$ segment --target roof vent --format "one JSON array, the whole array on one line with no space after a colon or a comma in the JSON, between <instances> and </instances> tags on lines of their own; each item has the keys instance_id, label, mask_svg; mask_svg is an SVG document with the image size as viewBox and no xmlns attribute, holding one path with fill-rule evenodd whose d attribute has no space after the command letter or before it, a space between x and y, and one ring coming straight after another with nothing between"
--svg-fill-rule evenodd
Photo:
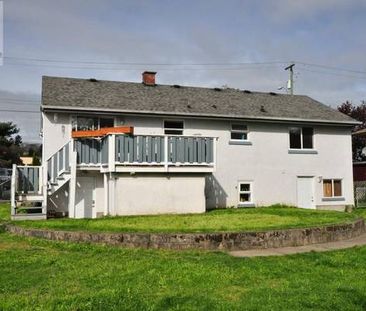
<instances>
[{"instance_id":1,"label":"roof vent","mask_svg":"<svg viewBox=\"0 0 366 311\"><path fill-rule=\"evenodd\" d=\"M222 89L220 88L215 87L213 90L218 91L222 91Z\"/></svg>"},{"instance_id":2,"label":"roof vent","mask_svg":"<svg viewBox=\"0 0 366 311\"><path fill-rule=\"evenodd\" d=\"M253 93L249 90L245 90L242 92L249 94Z\"/></svg>"},{"instance_id":3,"label":"roof vent","mask_svg":"<svg viewBox=\"0 0 366 311\"><path fill-rule=\"evenodd\" d=\"M262 105L260 109L261 112L267 112L264 106Z\"/></svg>"},{"instance_id":4,"label":"roof vent","mask_svg":"<svg viewBox=\"0 0 366 311\"><path fill-rule=\"evenodd\" d=\"M174 84L173 86L172 84L172 87L177 88L181 88L181 86L179 85Z\"/></svg>"},{"instance_id":5,"label":"roof vent","mask_svg":"<svg viewBox=\"0 0 366 311\"><path fill-rule=\"evenodd\" d=\"M98 82L98 80L94 78L90 78L89 81L92 82Z\"/></svg>"},{"instance_id":6,"label":"roof vent","mask_svg":"<svg viewBox=\"0 0 366 311\"><path fill-rule=\"evenodd\" d=\"M269 92L270 95L274 96L279 95L277 93L273 92Z\"/></svg>"},{"instance_id":7,"label":"roof vent","mask_svg":"<svg viewBox=\"0 0 366 311\"><path fill-rule=\"evenodd\" d=\"M187 105L187 108L191 109L193 107L191 105Z\"/></svg>"},{"instance_id":8,"label":"roof vent","mask_svg":"<svg viewBox=\"0 0 366 311\"><path fill-rule=\"evenodd\" d=\"M211 106L216 109L218 107L214 104Z\"/></svg>"}]
</instances>

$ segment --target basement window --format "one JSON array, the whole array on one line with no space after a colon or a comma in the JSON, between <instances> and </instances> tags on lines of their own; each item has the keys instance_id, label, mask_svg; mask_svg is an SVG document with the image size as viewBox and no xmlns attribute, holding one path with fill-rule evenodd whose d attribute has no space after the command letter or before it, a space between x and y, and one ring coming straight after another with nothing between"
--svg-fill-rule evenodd
<instances>
[{"instance_id":1,"label":"basement window","mask_svg":"<svg viewBox=\"0 0 366 311\"><path fill-rule=\"evenodd\" d=\"M165 120L164 123L164 134L167 135L183 135L184 125L183 121L173 121Z\"/></svg>"},{"instance_id":2,"label":"basement window","mask_svg":"<svg viewBox=\"0 0 366 311\"><path fill-rule=\"evenodd\" d=\"M342 180L340 179L323 179L323 197L326 198L337 198L342 197Z\"/></svg>"},{"instance_id":3,"label":"basement window","mask_svg":"<svg viewBox=\"0 0 366 311\"><path fill-rule=\"evenodd\" d=\"M252 183L250 182L239 182L238 188L239 202L239 206L242 205L251 205L253 204L252 191Z\"/></svg>"}]
</instances>

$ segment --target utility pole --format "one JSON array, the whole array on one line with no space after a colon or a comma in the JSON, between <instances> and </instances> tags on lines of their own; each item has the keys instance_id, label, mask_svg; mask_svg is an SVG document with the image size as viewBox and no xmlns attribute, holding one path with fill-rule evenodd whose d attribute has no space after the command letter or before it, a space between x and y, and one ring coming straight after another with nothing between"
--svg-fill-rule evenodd
<instances>
[{"instance_id":1,"label":"utility pole","mask_svg":"<svg viewBox=\"0 0 366 311\"><path fill-rule=\"evenodd\" d=\"M290 94L293 95L294 91L293 93L294 88L293 73L293 68L295 65L294 63L290 65L285 68L285 70L289 70L289 78L287 86L287 90L288 89L290 90Z\"/></svg>"}]
</instances>

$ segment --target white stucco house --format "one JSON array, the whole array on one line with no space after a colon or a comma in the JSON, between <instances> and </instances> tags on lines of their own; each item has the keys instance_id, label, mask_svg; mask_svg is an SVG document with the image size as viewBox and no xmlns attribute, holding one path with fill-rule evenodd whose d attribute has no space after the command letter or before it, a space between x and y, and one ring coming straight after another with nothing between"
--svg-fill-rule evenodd
<instances>
[{"instance_id":1,"label":"white stucco house","mask_svg":"<svg viewBox=\"0 0 366 311\"><path fill-rule=\"evenodd\" d=\"M41 167L14 167L12 199L12 218L17 219L62 215L73 218L93 218L108 215L127 215L169 213L201 213L213 208L262 206L278 203L313 209L344 209L346 205L354 205L352 166L351 129L357 122L333 109L306 96L254 92L227 88L204 88L156 84L154 72L144 72L142 83L119 82L43 76L41 112L42 116L43 160Z\"/></svg>"}]
</instances>

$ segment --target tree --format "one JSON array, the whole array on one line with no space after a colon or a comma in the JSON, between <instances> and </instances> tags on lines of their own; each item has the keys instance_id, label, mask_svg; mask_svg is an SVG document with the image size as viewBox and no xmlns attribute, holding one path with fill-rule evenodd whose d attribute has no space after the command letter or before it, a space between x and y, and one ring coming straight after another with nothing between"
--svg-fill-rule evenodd
<instances>
[{"instance_id":1,"label":"tree","mask_svg":"<svg viewBox=\"0 0 366 311\"><path fill-rule=\"evenodd\" d=\"M347 101L338 107L338 111L339 111L363 123L353 127L352 132L358 131L366 128L366 101L362 101L360 105L358 106L353 105L351 102ZM366 155L362 154L362 150L366 145L366 137L357 136L353 135L352 139L353 161L366 161Z\"/></svg>"},{"instance_id":2,"label":"tree","mask_svg":"<svg viewBox=\"0 0 366 311\"><path fill-rule=\"evenodd\" d=\"M41 164L40 160L38 156L34 155L32 161L32 165L35 166L40 166Z\"/></svg>"},{"instance_id":3,"label":"tree","mask_svg":"<svg viewBox=\"0 0 366 311\"><path fill-rule=\"evenodd\" d=\"M16 125L11 122L0 122L0 167L11 167L12 164L21 164L20 156L21 150L22 139L20 135L18 135L19 129Z\"/></svg>"}]
</instances>

